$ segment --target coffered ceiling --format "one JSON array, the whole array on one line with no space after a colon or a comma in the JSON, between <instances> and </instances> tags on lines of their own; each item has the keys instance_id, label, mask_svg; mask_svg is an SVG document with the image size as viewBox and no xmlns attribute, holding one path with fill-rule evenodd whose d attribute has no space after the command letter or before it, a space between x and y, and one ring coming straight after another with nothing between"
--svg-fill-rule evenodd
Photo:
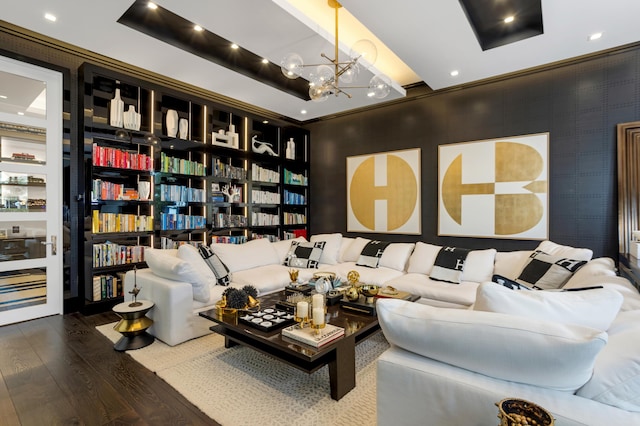
<instances>
[{"instance_id":1,"label":"coffered ceiling","mask_svg":"<svg viewBox=\"0 0 640 426\"><path fill-rule=\"evenodd\" d=\"M260 70L249 75L235 71L207 58L118 22L124 13L134 4L134 0L21 0L3 9L2 20L68 43L241 101L299 121L305 121L402 98L408 85L423 82L434 90L460 85L580 56L640 41L640 0L544 0L540 2L543 24L543 33L509 43L483 49L461 3L453 0L341 0L339 25L341 59L348 58L349 47L362 36L354 32L369 31L365 36L376 43L380 55L372 70L390 76L393 80L390 96L381 100L367 97L364 89L348 90L352 98L341 95L319 103L306 100L259 80ZM191 22L227 41L237 43L245 51L270 61L269 67L275 70L286 53L299 52L307 63L322 63L321 52L333 57L333 9L329 8L326 0L157 0L157 4L190 24L184 31L192 31ZM509 0L482 0L489 7L494 7L496 25L503 25ZM44 19L45 12L57 16L55 23ZM366 86L371 74L367 74L357 84ZM595 33L603 33L599 39L590 41L589 37ZM513 10L514 22L518 20L518 10Z\"/></svg>"}]
</instances>

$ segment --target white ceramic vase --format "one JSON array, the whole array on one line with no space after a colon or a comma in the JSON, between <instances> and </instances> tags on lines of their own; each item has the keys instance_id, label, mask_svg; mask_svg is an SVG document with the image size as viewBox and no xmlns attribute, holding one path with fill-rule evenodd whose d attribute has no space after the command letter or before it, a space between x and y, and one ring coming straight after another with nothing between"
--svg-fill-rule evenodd
<instances>
[{"instance_id":1,"label":"white ceramic vase","mask_svg":"<svg viewBox=\"0 0 640 426\"><path fill-rule=\"evenodd\" d=\"M180 118L178 126L179 130L179 138L182 139L187 139L188 135L188 120L184 118Z\"/></svg>"},{"instance_id":2,"label":"white ceramic vase","mask_svg":"<svg viewBox=\"0 0 640 426\"><path fill-rule=\"evenodd\" d=\"M110 125L114 127L123 127L124 103L120 96L120 89L116 87L114 98L110 102L110 111L109 109L110 117Z\"/></svg>"},{"instance_id":3,"label":"white ceramic vase","mask_svg":"<svg viewBox=\"0 0 640 426\"><path fill-rule=\"evenodd\" d=\"M166 111L165 121L167 132L168 137L176 137L178 130L178 124L179 120L177 110L170 109Z\"/></svg>"},{"instance_id":4,"label":"white ceramic vase","mask_svg":"<svg viewBox=\"0 0 640 426\"><path fill-rule=\"evenodd\" d=\"M123 120L124 128L132 130L139 130L141 121L141 115L135 111L135 106L130 105L128 110L124 112L124 116Z\"/></svg>"},{"instance_id":5,"label":"white ceramic vase","mask_svg":"<svg viewBox=\"0 0 640 426\"><path fill-rule=\"evenodd\" d=\"M149 200L150 194L150 190L151 186L150 182L146 181L141 181L139 182L138 183L138 191L139 199L142 200Z\"/></svg>"}]
</instances>

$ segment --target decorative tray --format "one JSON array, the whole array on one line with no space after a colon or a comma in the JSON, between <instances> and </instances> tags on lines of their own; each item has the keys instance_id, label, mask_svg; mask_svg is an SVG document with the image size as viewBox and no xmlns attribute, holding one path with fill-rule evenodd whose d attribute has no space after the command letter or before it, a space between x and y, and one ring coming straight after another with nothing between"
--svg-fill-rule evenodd
<instances>
[{"instance_id":1,"label":"decorative tray","mask_svg":"<svg viewBox=\"0 0 640 426\"><path fill-rule=\"evenodd\" d=\"M259 311L246 313L246 314L239 317L240 322L255 328L265 331L275 330L294 323L295 321L293 315L285 311L274 308L266 308Z\"/></svg>"}]
</instances>

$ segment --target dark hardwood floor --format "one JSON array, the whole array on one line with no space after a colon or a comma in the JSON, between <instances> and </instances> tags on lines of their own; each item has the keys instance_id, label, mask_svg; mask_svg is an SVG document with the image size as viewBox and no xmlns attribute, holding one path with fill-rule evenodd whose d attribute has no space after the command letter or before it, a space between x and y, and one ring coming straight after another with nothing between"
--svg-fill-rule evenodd
<instances>
[{"instance_id":1,"label":"dark hardwood floor","mask_svg":"<svg viewBox=\"0 0 640 426\"><path fill-rule=\"evenodd\" d=\"M96 330L94 326L118 320L115 315L111 312L87 317L77 313L51 317L0 327L0 425L6 425L163 425L218 425L155 374L142 367L127 354L115 351L111 342Z\"/></svg>"}]
</instances>

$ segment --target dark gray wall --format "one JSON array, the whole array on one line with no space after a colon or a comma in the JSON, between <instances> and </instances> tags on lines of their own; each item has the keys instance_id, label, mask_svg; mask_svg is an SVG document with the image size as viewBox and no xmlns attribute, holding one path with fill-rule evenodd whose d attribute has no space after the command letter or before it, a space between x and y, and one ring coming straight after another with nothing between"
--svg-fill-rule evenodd
<instances>
[{"instance_id":1,"label":"dark gray wall","mask_svg":"<svg viewBox=\"0 0 640 426\"><path fill-rule=\"evenodd\" d=\"M437 145L543 132L550 133L550 193L549 198L550 220L549 234L552 241L563 244L591 248L596 256L617 257L617 214L616 123L640 120L640 48L636 48L596 57L578 63L472 87L448 91L390 106L317 122L307 126L311 131L311 233L346 232L346 156L419 147L422 153L422 236L360 234L367 237L398 241L422 241L439 244L450 244L471 248L495 247L501 250L529 249L538 245L537 241L437 237Z\"/></svg>"}]
</instances>

